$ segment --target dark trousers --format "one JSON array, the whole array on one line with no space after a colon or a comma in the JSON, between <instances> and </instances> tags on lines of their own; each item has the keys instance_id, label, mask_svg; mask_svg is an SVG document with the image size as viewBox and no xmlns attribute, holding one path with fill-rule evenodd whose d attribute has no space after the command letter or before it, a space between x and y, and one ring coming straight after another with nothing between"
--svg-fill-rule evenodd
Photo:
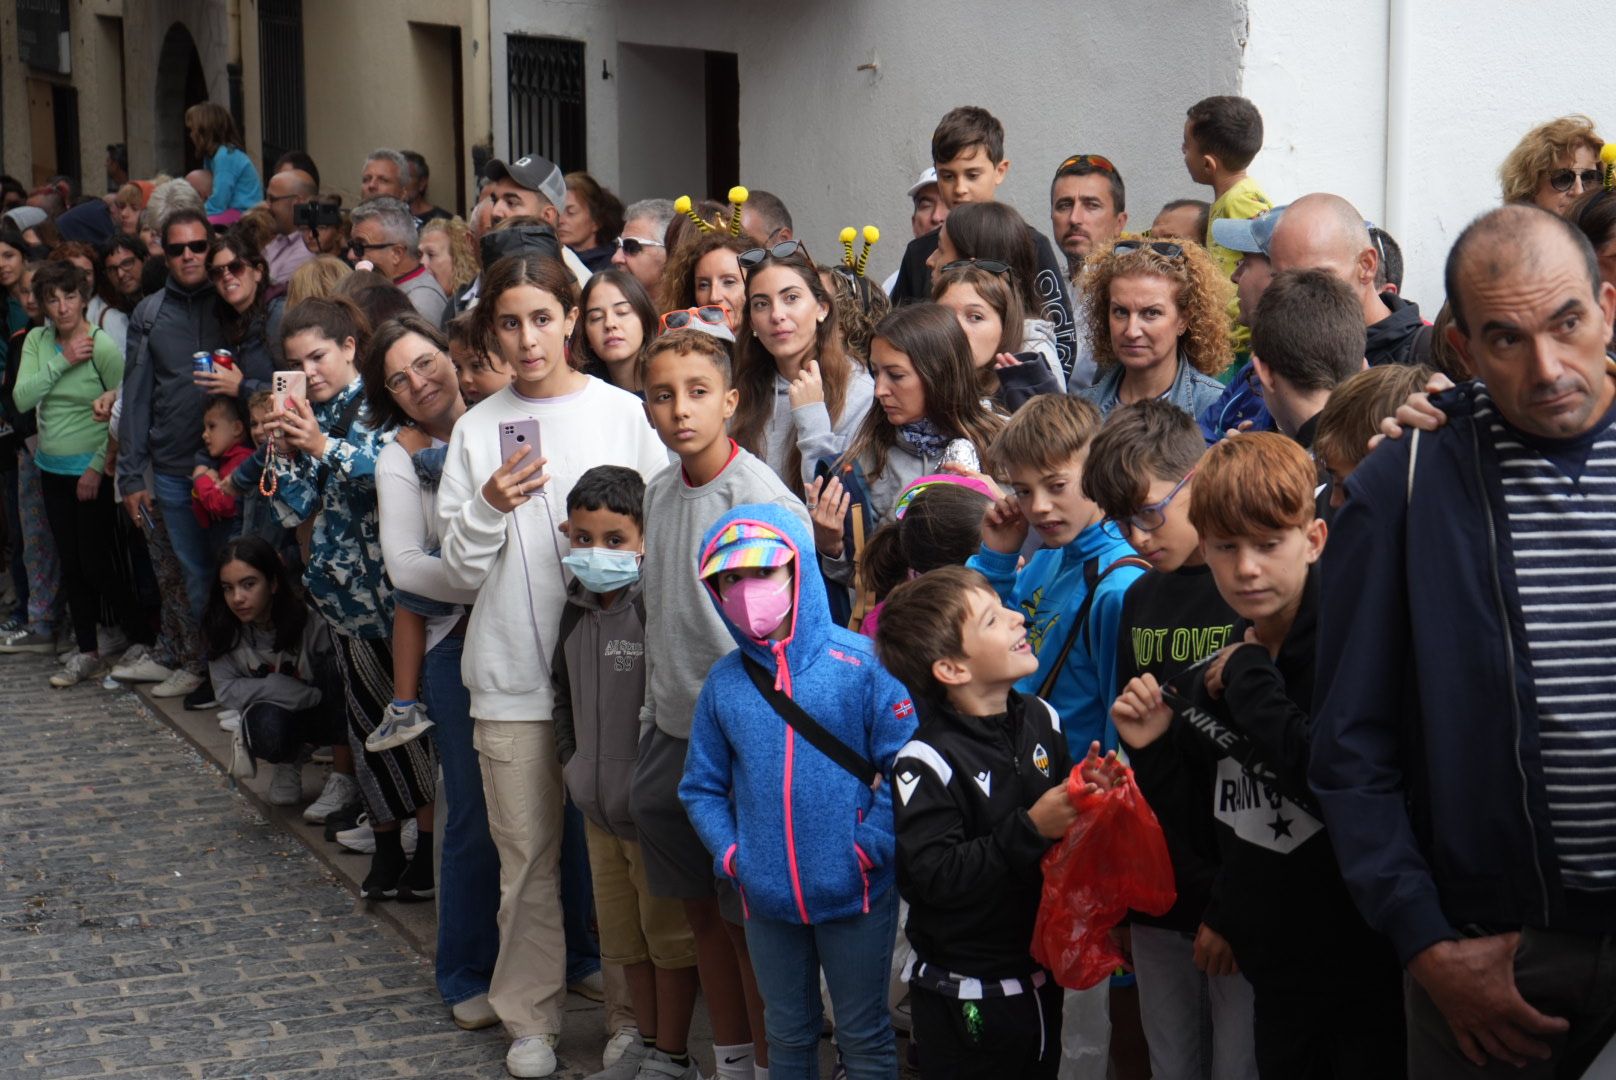
<instances>
[{"instance_id":1,"label":"dark trousers","mask_svg":"<svg viewBox=\"0 0 1616 1080\"><path fill-rule=\"evenodd\" d=\"M1320 970L1318 989L1299 989L1293 985L1266 986L1259 979L1251 979L1254 989L1255 1050L1259 1076L1264 1080L1396 1080L1405 1076L1406 1040L1400 988L1402 975L1391 962L1382 973L1332 980L1333 972Z\"/></svg>"},{"instance_id":2,"label":"dark trousers","mask_svg":"<svg viewBox=\"0 0 1616 1080\"><path fill-rule=\"evenodd\" d=\"M324 746L340 741L344 733L342 712L323 703L311 709L294 711L281 705L267 702L254 702L244 710L241 721L241 732L248 751L254 758L274 763L288 763L296 760L305 744Z\"/></svg>"},{"instance_id":3,"label":"dark trousers","mask_svg":"<svg viewBox=\"0 0 1616 1080\"><path fill-rule=\"evenodd\" d=\"M1520 994L1540 1012L1568 1020L1572 1026L1564 1036L1534 1036L1554 1049L1550 1061L1532 1061L1520 1068L1493 1058L1485 1067L1474 1067L1460 1052L1449 1025L1421 986L1408 978L1406 1000L1409 1035L1408 1063L1411 1076L1436 1080L1507 1077L1523 1080L1550 1080L1555 1077L1610 1076L1608 1072L1588 1070L1600 1050L1616 1037L1616 935L1594 936L1528 928L1522 931L1515 959L1515 983Z\"/></svg>"},{"instance_id":4,"label":"dark trousers","mask_svg":"<svg viewBox=\"0 0 1616 1080\"><path fill-rule=\"evenodd\" d=\"M96 499L81 502L76 495L79 477L40 472L43 505L60 562L62 580L70 609L78 649L82 652L97 652L97 625L104 611L133 640L140 639L142 621L132 593L118 567L118 558L111 540L116 526L111 480L103 477Z\"/></svg>"},{"instance_id":5,"label":"dark trousers","mask_svg":"<svg viewBox=\"0 0 1616 1080\"><path fill-rule=\"evenodd\" d=\"M1054 1080L1061 1059L1061 1032L1064 992L1052 979L1032 993L965 1001L911 985L912 1035L919 1049L922 1080L1015 1080Z\"/></svg>"}]
</instances>

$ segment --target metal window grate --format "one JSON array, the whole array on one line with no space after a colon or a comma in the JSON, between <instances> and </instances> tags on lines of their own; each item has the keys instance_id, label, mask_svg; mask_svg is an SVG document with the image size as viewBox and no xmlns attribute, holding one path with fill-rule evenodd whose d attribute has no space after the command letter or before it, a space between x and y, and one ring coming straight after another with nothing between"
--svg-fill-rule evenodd
<instances>
[{"instance_id":1,"label":"metal window grate","mask_svg":"<svg viewBox=\"0 0 1616 1080\"><path fill-rule=\"evenodd\" d=\"M267 170L286 151L306 149L305 81L301 15L302 0L259 0L259 36L263 137L263 168Z\"/></svg>"},{"instance_id":2,"label":"metal window grate","mask_svg":"<svg viewBox=\"0 0 1616 1080\"><path fill-rule=\"evenodd\" d=\"M508 149L512 158L534 153L541 154L565 172L586 169L584 47L582 42L508 34Z\"/></svg>"}]
</instances>

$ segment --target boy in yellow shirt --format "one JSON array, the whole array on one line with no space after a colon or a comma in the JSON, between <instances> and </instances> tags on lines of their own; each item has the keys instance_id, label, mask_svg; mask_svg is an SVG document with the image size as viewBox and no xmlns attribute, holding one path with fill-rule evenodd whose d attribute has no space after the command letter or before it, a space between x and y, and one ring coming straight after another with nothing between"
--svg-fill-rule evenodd
<instances>
[{"instance_id":1,"label":"boy in yellow shirt","mask_svg":"<svg viewBox=\"0 0 1616 1080\"><path fill-rule=\"evenodd\" d=\"M1227 275L1232 275L1241 258L1241 254L1214 242L1211 223L1223 218L1250 219L1273 207L1270 200L1246 170L1263 145L1263 123L1260 113L1250 100L1236 96L1214 96L1203 99L1188 110L1183 136L1182 151L1188 172L1195 182L1213 187L1214 197L1202 242ZM1250 331L1238 321L1238 302L1231 300L1229 309L1232 344L1237 354L1236 365L1245 361L1250 348Z\"/></svg>"}]
</instances>

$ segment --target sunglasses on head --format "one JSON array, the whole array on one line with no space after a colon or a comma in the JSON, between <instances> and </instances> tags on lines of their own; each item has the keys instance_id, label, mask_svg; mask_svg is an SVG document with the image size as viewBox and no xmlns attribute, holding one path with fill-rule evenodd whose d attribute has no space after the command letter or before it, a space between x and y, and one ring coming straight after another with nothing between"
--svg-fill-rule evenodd
<instances>
[{"instance_id":1,"label":"sunglasses on head","mask_svg":"<svg viewBox=\"0 0 1616 1080\"><path fill-rule=\"evenodd\" d=\"M665 312L660 317L659 330L664 331L688 327L694 320L711 325L728 328L728 313L726 308L720 305L704 305L702 306Z\"/></svg>"},{"instance_id":2,"label":"sunglasses on head","mask_svg":"<svg viewBox=\"0 0 1616 1080\"><path fill-rule=\"evenodd\" d=\"M665 248L665 244L660 241L621 236L616 239L616 246L629 256L638 256L646 247Z\"/></svg>"},{"instance_id":3,"label":"sunglasses on head","mask_svg":"<svg viewBox=\"0 0 1616 1080\"><path fill-rule=\"evenodd\" d=\"M244 260L238 257L229 263L210 265L207 272L210 279L218 281L227 273L234 278L241 279L248 265Z\"/></svg>"},{"instance_id":4,"label":"sunglasses on head","mask_svg":"<svg viewBox=\"0 0 1616 1080\"><path fill-rule=\"evenodd\" d=\"M943 273L974 266L992 274L1004 276L1010 274L1012 268L1006 263L1001 261L971 258L952 261L946 264L941 268Z\"/></svg>"},{"instance_id":5,"label":"sunglasses on head","mask_svg":"<svg viewBox=\"0 0 1616 1080\"><path fill-rule=\"evenodd\" d=\"M756 267L767 258L782 259L788 258L800 252L805 259L812 260L803 243L797 240L789 240L768 248L759 247L746 250L736 258L741 268L749 270Z\"/></svg>"},{"instance_id":6,"label":"sunglasses on head","mask_svg":"<svg viewBox=\"0 0 1616 1080\"><path fill-rule=\"evenodd\" d=\"M1181 257L1185 251L1180 244L1163 241L1123 241L1115 244L1113 250L1114 254L1121 256L1130 254L1147 249L1157 254L1170 259L1175 259Z\"/></svg>"},{"instance_id":7,"label":"sunglasses on head","mask_svg":"<svg viewBox=\"0 0 1616 1080\"><path fill-rule=\"evenodd\" d=\"M1555 170L1548 174L1548 179L1551 186L1557 192L1564 193L1571 190L1576 180L1580 179L1584 190L1590 190L1602 183L1602 175L1598 169L1575 170L1567 168Z\"/></svg>"},{"instance_id":8,"label":"sunglasses on head","mask_svg":"<svg viewBox=\"0 0 1616 1080\"><path fill-rule=\"evenodd\" d=\"M168 258L178 258L187 251L194 254L205 254L209 246L209 241L204 239L185 242L165 243L162 248Z\"/></svg>"},{"instance_id":9,"label":"sunglasses on head","mask_svg":"<svg viewBox=\"0 0 1616 1080\"><path fill-rule=\"evenodd\" d=\"M1090 168L1115 174L1117 170L1115 165L1103 156L1090 154L1076 154L1065 159L1057 168L1056 174L1057 178L1079 168Z\"/></svg>"}]
</instances>

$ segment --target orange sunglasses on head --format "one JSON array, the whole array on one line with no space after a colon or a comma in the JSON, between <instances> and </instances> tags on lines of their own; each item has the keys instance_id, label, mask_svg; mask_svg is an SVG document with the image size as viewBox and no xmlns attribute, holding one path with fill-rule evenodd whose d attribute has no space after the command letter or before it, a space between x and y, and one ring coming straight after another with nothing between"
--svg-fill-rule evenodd
<instances>
[{"instance_id":1,"label":"orange sunglasses on head","mask_svg":"<svg viewBox=\"0 0 1616 1080\"><path fill-rule=\"evenodd\" d=\"M728 329L728 308L723 305L704 305L698 307L694 307L666 312L661 315L658 332L687 327L694 321Z\"/></svg>"}]
</instances>

